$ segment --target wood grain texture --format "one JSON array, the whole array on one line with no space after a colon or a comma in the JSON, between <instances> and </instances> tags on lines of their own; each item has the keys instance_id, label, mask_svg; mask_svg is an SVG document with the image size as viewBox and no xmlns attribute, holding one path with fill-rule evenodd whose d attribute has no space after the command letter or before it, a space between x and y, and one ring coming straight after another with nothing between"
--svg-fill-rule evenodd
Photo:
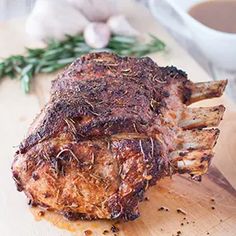
<instances>
[{"instance_id":1,"label":"wood grain texture","mask_svg":"<svg viewBox=\"0 0 236 236\"><path fill-rule=\"evenodd\" d=\"M141 204L141 216L137 221L120 224L121 231L118 235L134 236L175 235L179 229L183 235L207 235L207 231L213 236L223 235L230 236L236 235L236 200L235 196L236 180L236 121L235 106L225 97L199 103L195 105L209 106L222 103L226 105L227 109L224 119L220 125L221 133L220 138L215 149L216 155L212 163L215 168L210 170L209 174L204 177L201 183L194 182L185 177L176 176L171 179L162 180L159 184L148 191L147 195L150 200ZM49 97L50 81L55 78L56 74L49 75L41 75L35 78L31 95L26 95L21 91L19 82L8 79L0 80L0 140L1 146L0 169L0 184L1 188L0 195L0 235L8 236L12 235L23 236L55 236L84 235L84 230L92 229L94 235L101 235L102 231L110 228L112 223L104 221L68 223L60 217L46 214L45 218L52 222L48 224L47 220L36 221L27 206L25 196L17 192L11 177L11 172L10 168L14 153L14 145L18 145L26 133L29 126L35 116L46 102ZM150 55L160 65L175 65L187 71L191 80L195 81L204 81L211 80L208 76L188 54L176 44L154 19L144 7L122 0L120 4L121 9L126 14L133 25L143 33L153 33L165 41L168 46L167 53ZM24 47L40 45L40 43L29 40L24 33L24 19L0 24L0 57L4 57L14 53L20 53L24 51ZM187 213L186 217L177 213L176 208L181 208ZM161 206L168 207L170 211L157 211ZM215 202L211 202L211 198L215 198ZM210 209L214 206L215 210Z\"/></svg>"}]
</instances>

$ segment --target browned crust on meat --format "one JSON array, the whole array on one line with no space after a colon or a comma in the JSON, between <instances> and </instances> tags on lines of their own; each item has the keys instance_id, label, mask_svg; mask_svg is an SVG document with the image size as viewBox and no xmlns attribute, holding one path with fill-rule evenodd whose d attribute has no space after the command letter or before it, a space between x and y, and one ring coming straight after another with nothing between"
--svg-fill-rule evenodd
<instances>
[{"instance_id":1,"label":"browned crust on meat","mask_svg":"<svg viewBox=\"0 0 236 236\"><path fill-rule=\"evenodd\" d=\"M167 67L163 68L159 67L149 58L145 58L119 57L114 54L102 53L92 53L77 60L60 76L53 82L50 101L45 112L45 117L43 118L35 131L27 137L20 147L20 152L24 153L31 147L40 141L56 135L67 127L64 121L66 118L75 119L79 124L85 115L92 121L76 127L77 131L75 135L77 140L82 140L97 136L109 135L125 131L134 132L133 124L137 125L140 133L145 132L145 124L152 122L153 116L160 111L162 107L166 107L162 96L168 96L168 84L174 80L181 80L185 83L187 80L184 72L173 67ZM187 92L185 91L182 98L186 100ZM155 105L151 107L150 101L155 100ZM126 130L128 126L131 130Z\"/></svg>"}]
</instances>

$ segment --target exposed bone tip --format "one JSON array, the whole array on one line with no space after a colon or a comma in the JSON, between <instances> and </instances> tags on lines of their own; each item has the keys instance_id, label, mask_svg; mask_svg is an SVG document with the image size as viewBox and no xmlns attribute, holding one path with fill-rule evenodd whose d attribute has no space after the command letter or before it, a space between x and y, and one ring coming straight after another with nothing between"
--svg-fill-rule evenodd
<instances>
[{"instance_id":1,"label":"exposed bone tip","mask_svg":"<svg viewBox=\"0 0 236 236\"><path fill-rule=\"evenodd\" d=\"M226 108L222 105L217 105L219 106L209 107L208 107L189 108L183 112L182 118L179 123L179 126L183 128L184 129L203 128L208 127L214 127L218 126L223 117L224 112Z\"/></svg>"},{"instance_id":2,"label":"exposed bone tip","mask_svg":"<svg viewBox=\"0 0 236 236\"><path fill-rule=\"evenodd\" d=\"M216 81L204 82L194 83L190 84L191 95L188 101L187 100L187 104L189 104L202 100L217 97L223 96L222 95L227 85L228 81L229 80L218 80L220 81Z\"/></svg>"},{"instance_id":3,"label":"exposed bone tip","mask_svg":"<svg viewBox=\"0 0 236 236\"><path fill-rule=\"evenodd\" d=\"M222 81L217 81L218 83L217 82L218 86L218 91L216 91L215 96L218 97L222 96L224 91L225 91L225 89L228 83L228 80L220 80Z\"/></svg>"},{"instance_id":4,"label":"exposed bone tip","mask_svg":"<svg viewBox=\"0 0 236 236\"><path fill-rule=\"evenodd\" d=\"M171 162L174 168L174 171L179 173L182 174L187 173L193 176L198 176L202 175L206 173L210 164L211 160L213 156L213 153L211 149L207 149L209 150L188 150L183 152L179 151L173 152L170 156Z\"/></svg>"},{"instance_id":5,"label":"exposed bone tip","mask_svg":"<svg viewBox=\"0 0 236 236\"><path fill-rule=\"evenodd\" d=\"M222 103L221 105L220 103L219 108L221 111L225 111L226 108L225 107Z\"/></svg>"},{"instance_id":6,"label":"exposed bone tip","mask_svg":"<svg viewBox=\"0 0 236 236\"><path fill-rule=\"evenodd\" d=\"M189 150L190 149L210 149L214 147L218 138L220 130L216 128L211 128L213 129L208 129L198 130L200 129L187 130L183 131L179 137L178 136L179 144L178 144L181 149Z\"/></svg>"},{"instance_id":7,"label":"exposed bone tip","mask_svg":"<svg viewBox=\"0 0 236 236\"><path fill-rule=\"evenodd\" d=\"M217 111L220 119L221 121L223 119L224 111L225 113L226 107L225 106L221 104L221 105L215 107L215 111Z\"/></svg>"},{"instance_id":8,"label":"exposed bone tip","mask_svg":"<svg viewBox=\"0 0 236 236\"><path fill-rule=\"evenodd\" d=\"M224 79L226 80L220 80L219 83L221 83L222 89L224 91L228 83L228 79Z\"/></svg>"},{"instance_id":9,"label":"exposed bone tip","mask_svg":"<svg viewBox=\"0 0 236 236\"><path fill-rule=\"evenodd\" d=\"M216 128L213 129L215 133L215 135L217 138L218 139L220 133L220 129Z\"/></svg>"}]
</instances>

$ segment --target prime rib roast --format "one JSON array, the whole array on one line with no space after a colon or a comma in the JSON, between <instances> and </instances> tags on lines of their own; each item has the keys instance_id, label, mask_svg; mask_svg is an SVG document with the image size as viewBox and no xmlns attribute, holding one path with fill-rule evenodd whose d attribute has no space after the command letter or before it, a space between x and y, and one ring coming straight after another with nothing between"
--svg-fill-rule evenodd
<instances>
[{"instance_id":1,"label":"prime rib roast","mask_svg":"<svg viewBox=\"0 0 236 236\"><path fill-rule=\"evenodd\" d=\"M194 83L188 80L186 73L172 66L168 67L160 67L149 58L120 57L111 53L101 52L85 55L74 62L52 82L51 95L50 100L36 118L30 128L27 136L19 147L12 165L13 177L19 191L24 191L32 204L61 213L70 220L83 219L111 219L134 220L139 216L138 203L143 200L145 191L161 178L178 173L182 174L186 173L196 180L200 180L201 176L207 171L213 155L213 149L220 131L216 127L222 118L225 109L223 105L211 107L188 107L193 103L204 99L221 96L225 88L227 81L221 81Z\"/></svg>"}]
</instances>

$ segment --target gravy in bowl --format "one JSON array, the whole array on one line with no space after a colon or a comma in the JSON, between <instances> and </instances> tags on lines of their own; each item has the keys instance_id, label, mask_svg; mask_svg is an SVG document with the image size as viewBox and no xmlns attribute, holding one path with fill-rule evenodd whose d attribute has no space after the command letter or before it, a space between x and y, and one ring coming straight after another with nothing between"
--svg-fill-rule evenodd
<instances>
[{"instance_id":1,"label":"gravy in bowl","mask_svg":"<svg viewBox=\"0 0 236 236\"><path fill-rule=\"evenodd\" d=\"M208 1L197 4L190 8L189 12L188 13L195 19L206 26L213 29L224 32L229 33L236 33L236 0L210 0L212 1Z\"/></svg>"}]
</instances>

